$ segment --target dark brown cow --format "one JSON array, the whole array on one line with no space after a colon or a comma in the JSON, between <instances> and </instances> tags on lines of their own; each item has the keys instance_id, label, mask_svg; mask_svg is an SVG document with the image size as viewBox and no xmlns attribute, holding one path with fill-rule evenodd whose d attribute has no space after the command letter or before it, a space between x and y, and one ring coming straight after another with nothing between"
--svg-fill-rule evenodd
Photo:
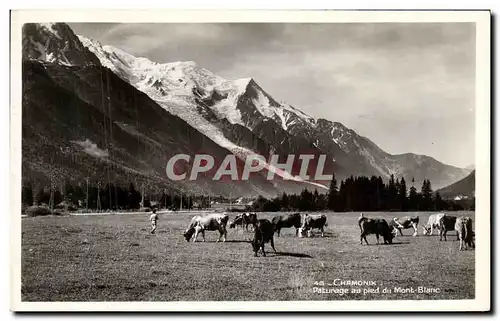
<instances>
[{"instance_id":1,"label":"dark brown cow","mask_svg":"<svg viewBox=\"0 0 500 321\"><path fill-rule=\"evenodd\" d=\"M447 241L447 237L446 236L448 231L452 231L455 230L455 225L457 218L456 216L444 215L440 218L439 222L440 240L441 242L444 235L444 240ZM457 235L457 241L458 239L458 233Z\"/></svg>"},{"instance_id":2,"label":"dark brown cow","mask_svg":"<svg viewBox=\"0 0 500 321\"><path fill-rule=\"evenodd\" d=\"M269 220L265 219L258 220L254 230L254 238L251 243L254 251L254 256L258 256L257 254L260 248L262 250L262 254L265 258L266 254L264 248L265 243L270 243L273 250L276 254L273 237L274 233L274 226Z\"/></svg>"},{"instance_id":3,"label":"dark brown cow","mask_svg":"<svg viewBox=\"0 0 500 321\"><path fill-rule=\"evenodd\" d=\"M358 220L358 224L360 228L361 233L360 238L360 244L362 245L363 238L368 246L367 238L366 240L366 235L375 234L377 240L377 244L379 244L379 234L384 238L384 244L392 244L392 239L397 235L397 230L391 228L385 219L377 218L373 219L364 217L362 212Z\"/></svg>"},{"instance_id":4,"label":"dark brown cow","mask_svg":"<svg viewBox=\"0 0 500 321\"><path fill-rule=\"evenodd\" d=\"M283 228L289 228L294 227L296 230L296 237L298 234L298 230L301 226L301 215L298 213L293 213L295 214L290 214L285 216L279 215L272 218L272 223L276 232L278 237L280 236L280 230Z\"/></svg>"},{"instance_id":5,"label":"dark brown cow","mask_svg":"<svg viewBox=\"0 0 500 321\"><path fill-rule=\"evenodd\" d=\"M326 225L327 227L327 219L325 215L323 214L313 215L305 214L302 219L302 224L300 229L299 227L299 231L298 233L299 237L302 237L306 235L306 231L308 237L312 237L311 236L312 229L316 229L320 230L322 238L324 235L324 229Z\"/></svg>"}]
</instances>

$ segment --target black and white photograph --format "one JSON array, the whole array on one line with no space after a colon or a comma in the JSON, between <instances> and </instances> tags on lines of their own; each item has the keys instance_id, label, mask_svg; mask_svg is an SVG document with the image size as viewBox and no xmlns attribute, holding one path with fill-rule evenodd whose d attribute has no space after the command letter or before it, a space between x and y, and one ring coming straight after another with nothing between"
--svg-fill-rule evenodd
<instances>
[{"instance_id":1,"label":"black and white photograph","mask_svg":"<svg viewBox=\"0 0 500 321\"><path fill-rule=\"evenodd\" d=\"M191 311L391 311L420 310L486 311L490 310L490 11L364 11L284 11L128 12L11 11L11 115L12 267L12 309L20 311L120 310Z\"/></svg>"}]
</instances>

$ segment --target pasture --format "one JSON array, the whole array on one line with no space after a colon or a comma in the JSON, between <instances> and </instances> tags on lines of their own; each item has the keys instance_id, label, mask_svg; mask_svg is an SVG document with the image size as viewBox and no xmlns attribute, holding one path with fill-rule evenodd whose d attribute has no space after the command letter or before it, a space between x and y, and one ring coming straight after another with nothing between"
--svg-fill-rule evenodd
<instances>
[{"instance_id":1,"label":"pasture","mask_svg":"<svg viewBox=\"0 0 500 321\"><path fill-rule=\"evenodd\" d=\"M326 213L328 220L325 237L295 238L295 229L282 229L280 238L275 235L276 255L266 243L267 257L254 257L251 244L253 232L228 228L227 243L215 243L220 233L206 231L206 242L188 243L181 234L187 226L190 219L196 212L177 214L160 214L157 235L150 235L149 214L31 217L22 219L22 301L134 301L301 300L372 300L391 299L406 300L429 299L473 299L475 294L475 250L460 251L454 231L448 233L448 242L439 242L439 235L423 236L421 227L431 213L365 213L365 217L382 217L390 221L394 216L419 215L418 237L413 238L411 229L403 230L404 236L395 237L393 245L376 245L375 235L368 235L369 246L359 244L358 213ZM370 281L377 284L355 286L345 285L327 286L339 280ZM313 288L322 281L327 289L337 289L337 293L315 293ZM418 293L418 287L439 289L439 293ZM279 213L257 213L258 218L270 218ZM394 293L397 287L412 289L416 292ZM452 212L457 216L466 214L474 219L474 212ZM350 293L341 294L339 289L349 289ZM351 293L352 288L359 288L361 293ZM391 293L382 293L384 288L391 289ZM237 213L229 213L231 221Z\"/></svg>"}]
</instances>

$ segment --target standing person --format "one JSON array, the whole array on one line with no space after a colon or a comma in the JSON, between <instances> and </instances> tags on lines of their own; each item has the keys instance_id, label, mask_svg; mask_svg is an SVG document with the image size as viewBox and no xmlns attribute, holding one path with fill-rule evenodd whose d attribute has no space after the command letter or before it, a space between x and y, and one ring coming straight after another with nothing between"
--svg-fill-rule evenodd
<instances>
[{"instance_id":1,"label":"standing person","mask_svg":"<svg viewBox=\"0 0 500 321\"><path fill-rule=\"evenodd\" d=\"M157 226L158 218L158 214L156 213L156 209L153 209L153 210L152 214L151 214L149 219L151 223L151 226L152 228L150 232L151 234L155 234L155 233Z\"/></svg>"}]
</instances>

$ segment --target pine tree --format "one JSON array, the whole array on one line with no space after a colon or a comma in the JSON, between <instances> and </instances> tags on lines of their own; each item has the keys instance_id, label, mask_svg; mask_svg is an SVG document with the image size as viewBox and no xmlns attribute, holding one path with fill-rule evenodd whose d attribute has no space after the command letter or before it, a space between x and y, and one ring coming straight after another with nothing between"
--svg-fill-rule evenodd
<instances>
[{"instance_id":1,"label":"pine tree","mask_svg":"<svg viewBox=\"0 0 500 321\"><path fill-rule=\"evenodd\" d=\"M400 207L402 211L405 211L407 207L407 191L406 182L404 178L403 176L399 184L399 191L398 191Z\"/></svg>"},{"instance_id":2,"label":"pine tree","mask_svg":"<svg viewBox=\"0 0 500 321\"><path fill-rule=\"evenodd\" d=\"M423 206L422 210L427 210L431 209L432 205L432 190L430 181L426 179L424 179L421 191L422 199L422 206Z\"/></svg>"},{"instance_id":3,"label":"pine tree","mask_svg":"<svg viewBox=\"0 0 500 321\"><path fill-rule=\"evenodd\" d=\"M409 193L408 207L409 210L418 211L419 209L419 205L418 194L417 190L413 184L410 188Z\"/></svg>"},{"instance_id":4,"label":"pine tree","mask_svg":"<svg viewBox=\"0 0 500 321\"><path fill-rule=\"evenodd\" d=\"M288 196L284 191L281 198L281 206L283 210L288 211L289 209L290 204L289 203L289 198Z\"/></svg>"},{"instance_id":5,"label":"pine tree","mask_svg":"<svg viewBox=\"0 0 500 321\"><path fill-rule=\"evenodd\" d=\"M337 183L334 174L330 183L328 197L328 203L327 205L328 209L333 210L335 210L337 207L337 202L338 194Z\"/></svg>"},{"instance_id":6,"label":"pine tree","mask_svg":"<svg viewBox=\"0 0 500 321\"><path fill-rule=\"evenodd\" d=\"M307 211L312 209L313 207L313 193L312 193L305 188L302 192L300 196L299 205L299 210L302 211Z\"/></svg>"},{"instance_id":7,"label":"pine tree","mask_svg":"<svg viewBox=\"0 0 500 321\"><path fill-rule=\"evenodd\" d=\"M319 193L317 189L315 189L312 199L311 210L319 210L321 206L321 199Z\"/></svg>"},{"instance_id":8,"label":"pine tree","mask_svg":"<svg viewBox=\"0 0 500 321\"><path fill-rule=\"evenodd\" d=\"M394 176L395 175L391 174L388 187L388 195L387 202L389 211L390 210L394 210L396 206L397 194L397 189L395 181Z\"/></svg>"}]
</instances>

